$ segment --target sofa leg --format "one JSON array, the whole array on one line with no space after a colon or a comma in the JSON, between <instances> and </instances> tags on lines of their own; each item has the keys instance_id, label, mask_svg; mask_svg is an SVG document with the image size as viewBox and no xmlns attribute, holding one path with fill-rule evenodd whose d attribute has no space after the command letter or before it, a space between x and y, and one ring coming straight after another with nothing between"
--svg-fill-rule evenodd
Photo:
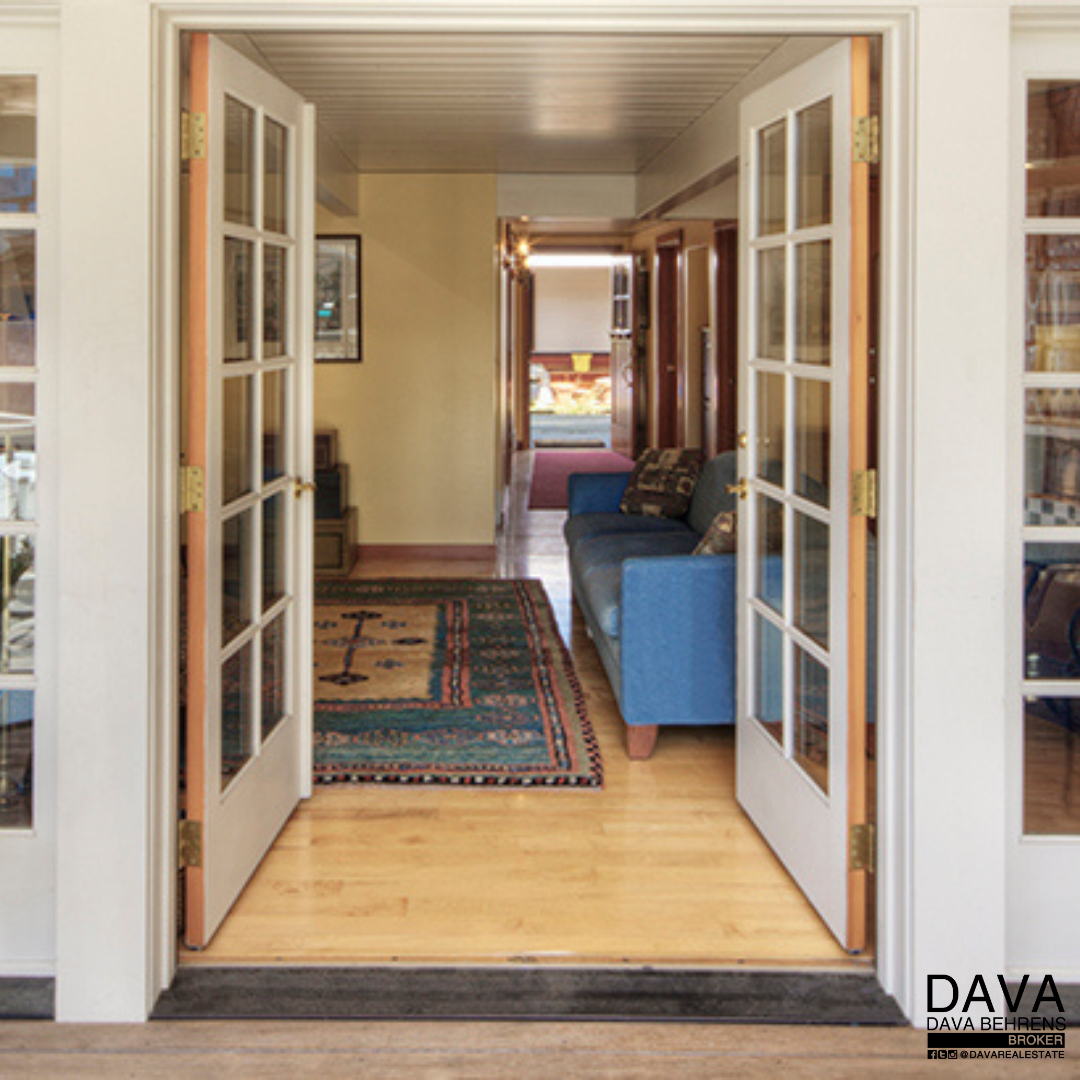
<instances>
[{"instance_id":1,"label":"sofa leg","mask_svg":"<svg viewBox=\"0 0 1080 1080\"><path fill-rule=\"evenodd\" d=\"M633 760L646 760L652 755L658 736L658 725L627 725L627 746L629 758Z\"/></svg>"}]
</instances>

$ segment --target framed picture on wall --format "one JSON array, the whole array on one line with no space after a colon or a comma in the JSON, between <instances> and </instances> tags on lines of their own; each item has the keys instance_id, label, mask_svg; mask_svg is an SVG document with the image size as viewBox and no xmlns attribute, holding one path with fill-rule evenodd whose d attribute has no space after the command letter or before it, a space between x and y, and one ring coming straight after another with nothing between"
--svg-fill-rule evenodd
<instances>
[{"instance_id":1,"label":"framed picture on wall","mask_svg":"<svg viewBox=\"0 0 1080 1080\"><path fill-rule=\"evenodd\" d=\"M360 362L362 358L361 259L361 237L357 235L327 235L316 237L315 259L315 361L320 362Z\"/></svg>"}]
</instances>

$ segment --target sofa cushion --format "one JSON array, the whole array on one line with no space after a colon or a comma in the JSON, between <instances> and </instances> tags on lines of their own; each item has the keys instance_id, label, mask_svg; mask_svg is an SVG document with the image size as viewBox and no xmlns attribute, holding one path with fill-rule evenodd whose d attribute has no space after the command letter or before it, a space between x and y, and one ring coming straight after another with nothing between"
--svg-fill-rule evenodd
<instances>
[{"instance_id":1,"label":"sofa cushion","mask_svg":"<svg viewBox=\"0 0 1080 1080\"><path fill-rule=\"evenodd\" d=\"M636 462L629 483L620 503L620 510L626 514L637 514L657 517L678 518L685 516L690 506L690 501L701 470L702 459L701 450L675 449L650 449L642 452Z\"/></svg>"},{"instance_id":2,"label":"sofa cushion","mask_svg":"<svg viewBox=\"0 0 1080 1080\"><path fill-rule=\"evenodd\" d=\"M599 567L621 564L627 558L659 557L691 554L699 539L691 530L685 528L680 532L667 532L656 534L604 534L583 539L574 550L573 561L579 580L583 580Z\"/></svg>"},{"instance_id":3,"label":"sofa cushion","mask_svg":"<svg viewBox=\"0 0 1080 1080\"><path fill-rule=\"evenodd\" d=\"M704 534L719 512L736 509L737 496L727 492L726 487L736 481L738 468L736 451L728 451L709 460L703 468L694 491L686 521L698 534Z\"/></svg>"},{"instance_id":4,"label":"sofa cushion","mask_svg":"<svg viewBox=\"0 0 1080 1080\"><path fill-rule=\"evenodd\" d=\"M688 527L683 520L677 519L647 517L640 515L629 515L618 512L608 513L588 513L575 515L568 518L564 527L564 534L570 548L573 549L579 541L592 536L606 534L629 534L634 533L655 535L665 532L686 532Z\"/></svg>"},{"instance_id":5,"label":"sofa cushion","mask_svg":"<svg viewBox=\"0 0 1080 1080\"><path fill-rule=\"evenodd\" d=\"M718 513L693 551L694 555L715 555L733 553L737 550L737 525L736 512L732 510Z\"/></svg>"}]
</instances>

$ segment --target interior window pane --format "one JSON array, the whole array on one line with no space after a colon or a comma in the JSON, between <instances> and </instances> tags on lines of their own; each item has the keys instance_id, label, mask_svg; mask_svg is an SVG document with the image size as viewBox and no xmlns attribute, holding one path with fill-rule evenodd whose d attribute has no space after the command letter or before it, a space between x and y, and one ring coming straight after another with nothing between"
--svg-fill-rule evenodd
<instances>
[{"instance_id":1,"label":"interior window pane","mask_svg":"<svg viewBox=\"0 0 1080 1080\"><path fill-rule=\"evenodd\" d=\"M794 758L804 771L823 792L829 793L829 707L828 670L805 651L795 647L794 725Z\"/></svg>"},{"instance_id":2,"label":"interior window pane","mask_svg":"<svg viewBox=\"0 0 1080 1080\"><path fill-rule=\"evenodd\" d=\"M1075 796L1080 787L1080 699L1027 697L1024 703L1024 832L1029 835L1080 835L1080 800Z\"/></svg>"},{"instance_id":3,"label":"interior window pane","mask_svg":"<svg viewBox=\"0 0 1080 1080\"><path fill-rule=\"evenodd\" d=\"M285 715L286 645L286 619L289 612L284 612L265 628L263 635L261 693L261 730L263 741L268 737Z\"/></svg>"},{"instance_id":4,"label":"interior window pane","mask_svg":"<svg viewBox=\"0 0 1080 1080\"><path fill-rule=\"evenodd\" d=\"M785 421L785 376L772 373L760 373L756 375L757 385L757 421L758 425L757 476L781 487L784 483Z\"/></svg>"},{"instance_id":5,"label":"interior window pane","mask_svg":"<svg viewBox=\"0 0 1080 1080\"><path fill-rule=\"evenodd\" d=\"M36 507L35 385L30 383L0 383L0 521L23 521L36 519Z\"/></svg>"},{"instance_id":6,"label":"interior window pane","mask_svg":"<svg viewBox=\"0 0 1080 1080\"><path fill-rule=\"evenodd\" d=\"M8 690L0 690L0 830L32 827L33 754L34 692L30 690Z\"/></svg>"},{"instance_id":7,"label":"interior window pane","mask_svg":"<svg viewBox=\"0 0 1080 1080\"><path fill-rule=\"evenodd\" d=\"M35 545L32 537L23 535L0 536L0 674L28 674L34 672L35 628Z\"/></svg>"},{"instance_id":8,"label":"interior window pane","mask_svg":"<svg viewBox=\"0 0 1080 1080\"><path fill-rule=\"evenodd\" d=\"M1024 582L1024 678L1029 679L1080 679L1080 543L1027 543L1025 547Z\"/></svg>"},{"instance_id":9,"label":"interior window pane","mask_svg":"<svg viewBox=\"0 0 1080 1080\"><path fill-rule=\"evenodd\" d=\"M252 622L251 581L252 542L251 511L246 511L224 521L222 525L222 645L226 646Z\"/></svg>"},{"instance_id":10,"label":"interior window pane","mask_svg":"<svg viewBox=\"0 0 1080 1080\"><path fill-rule=\"evenodd\" d=\"M1080 525L1080 391L1073 389L1028 390L1025 395L1025 522L1030 525Z\"/></svg>"},{"instance_id":11,"label":"interior window pane","mask_svg":"<svg viewBox=\"0 0 1080 1080\"><path fill-rule=\"evenodd\" d=\"M262 603L264 612L285 594L285 551L286 503L284 494L280 493L263 503L263 587Z\"/></svg>"},{"instance_id":12,"label":"interior window pane","mask_svg":"<svg viewBox=\"0 0 1080 1080\"><path fill-rule=\"evenodd\" d=\"M799 245L796 249L796 315L795 358L798 362L810 364L829 364L831 357L831 244L827 241Z\"/></svg>"},{"instance_id":13,"label":"interior window pane","mask_svg":"<svg viewBox=\"0 0 1080 1080\"><path fill-rule=\"evenodd\" d=\"M254 735L252 681L252 645L248 643L222 665L221 754L221 786L223 791L253 754L253 739Z\"/></svg>"},{"instance_id":14,"label":"interior window pane","mask_svg":"<svg viewBox=\"0 0 1080 1080\"><path fill-rule=\"evenodd\" d=\"M809 516L796 513L794 536L794 568L795 576L794 619L795 625L824 648L828 648L829 640L829 527Z\"/></svg>"},{"instance_id":15,"label":"interior window pane","mask_svg":"<svg viewBox=\"0 0 1080 1080\"><path fill-rule=\"evenodd\" d=\"M798 113L796 134L797 146L797 228L808 228L828 224L831 220L832 148L831 130L832 114L832 99L826 99Z\"/></svg>"},{"instance_id":16,"label":"interior window pane","mask_svg":"<svg viewBox=\"0 0 1080 1080\"><path fill-rule=\"evenodd\" d=\"M784 590L783 571L784 532L782 504L759 494L756 498L757 518L757 579L755 583L755 595L779 613L783 611Z\"/></svg>"},{"instance_id":17,"label":"interior window pane","mask_svg":"<svg viewBox=\"0 0 1080 1080\"><path fill-rule=\"evenodd\" d=\"M265 122L264 163L264 230L285 234L287 230L287 129L279 123L267 118Z\"/></svg>"},{"instance_id":18,"label":"interior window pane","mask_svg":"<svg viewBox=\"0 0 1080 1080\"><path fill-rule=\"evenodd\" d=\"M278 370L264 373L262 377L263 389L263 460L264 484L285 475L286 461L285 428L286 406L286 372Z\"/></svg>"},{"instance_id":19,"label":"interior window pane","mask_svg":"<svg viewBox=\"0 0 1080 1080\"><path fill-rule=\"evenodd\" d=\"M795 379L795 394L796 427L795 434L795 489L798 494L822 506L828 506L830 499L830 455L831 437L830 383L807 379Z\"/></svg>"},{"instance_id":20,"label":"interior window pane","mask_svg":"<svg viewBox=\"0 0 1080 1080\"><path fill-rule=\"evenodd\" d=\"M267 245L264 250L263 285L263 359L279 358L285 351L286 332L286 252L283 248Z\"/></svg>"},{"instance_id":21,"label":"interior window pane","mask_svg":"<svg viewBox=\"0 0 1080 1080\"><path fill-rule=\"evenodd\" d=\"M31 366L35 363L36 271L35 233L24 230L0 230L0 366Z\"/></svg>"},{"instance_id":22,"label":"interior window pane","mask_svg":"<svg viewBox=\"0 0 1080 1080\"><path fill-rule=\"evenodd\" d=\"M763 129L758 133L759 177L758 210L758 235L767 235L785 232L786 226L786 206L787 130L786 121L782 120Z\"/></svg>"},{"instance_id":23,"label":"interior window pane","mask_svg":"<svg viewBox=\"0 0 1080 1080\"><path fill-rule=\"evenodd\" d=\"M0 75L0 213L34 213L36 209L36 77L24 75Z\"/></svg>"},{"instance_id":24,"label":"interior window pane","mask_svg":"<svg viewBox=\"0 0 1080 1080\"><path fill-rule=\"evenodd\" d=\"M783 709L784 693L783 670L783 635L775 625L756 613L754 619L756 626L755 644L756 648L753 711L767 732L779 743L783 744Z\"/></svg>"},{"instance_id":25,"label":"interior window pane","mask_svg":"<svg viewBox=\"0 0 1080 1080\"><path fill-rule=\"evenodd\" d=\"M252 381L250 377L225 378L222 383L223 436L222 459L222 487L223 503L227 504L242 495L252 491Z\"/></svg>"},{"instance_id":26,"label":"interior window pane","mask_svg":"<svg viewBox=\"0 0 1080 1080\"><path fill-rule=\"evenodd\" d=\"M782 248L758 252L757 343L757 358L780 360L785 360L786 325L785 310L785 253Z\"/></svg>"},{"instance_id":27,"label":"interior window pane","mask_svg":"<svg viewBox=\"0 0 1080 1080\"><path fill-rule=\"evenodd\" d=\"M225 102L225 164L224 193L225 219L229 222L245 225L254 225L254 138L255 110L226 95Z\"/></svg>"},{"instance_id":28,"label":"interior window pane","mask_svg":"<svg viewBox=\"0 0 1080 1080\"><path fill-rule=\"evenodd\" d=\"M1037 80L1028 83L1027 134L1027 211L1029 216L1080 216L1080 81Z\"/></svg>"},{"instance_id":29,"label":"interior window pane","mask_svg":"<svg viewBox=\"0 0 1080 1080\"><path fill-rule=\"evenodd\" d=\"M1059 235L1055 236L1028 236L1026 247L1025 363L1027 370L1043 372L1080 372L1080 235Z\"/></svg>"},{"instance_id":30,"label":"interior window pane","mask_svg":"<svg viewBox=\"0 0 1080 1080\"><path fill-rule=\"evenodd\" d=\"M247 242L226 238L225 245L223 324L223 356L226 361L244 361L252 358L252 310L253 306L252 245Z\"/></svg>"}]
</instances>

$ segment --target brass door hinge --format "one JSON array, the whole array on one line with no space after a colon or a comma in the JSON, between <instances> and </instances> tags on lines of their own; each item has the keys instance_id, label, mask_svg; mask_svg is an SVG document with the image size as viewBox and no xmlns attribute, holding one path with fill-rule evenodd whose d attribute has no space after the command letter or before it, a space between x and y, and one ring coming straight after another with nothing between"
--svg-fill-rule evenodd
<instances>
[{"instance_id":1,"label":"brass door hinge","mask_svg":"<svg viewBox=\"0 0 1080 1080\"><path fill-rule=\"evenodd\" d=\"M182 466L180 470L180 513L199 513L205 510L205 477L203 468L199 466Z\"/></svg>"},{"instance_id":2,"label":"brass door hinge","mask_svg":"<svg viewBox=\"0 0 1080 1080\"><path fill-rule=\"evenodd\" d=\"M198 868L202 866L202 825L199 821L184 819L179 822L178 843L178 854L179 864L181 868L193 867Z\"/></svg>"},{"instance_id":3,"label":"brass door hinge","mask_svg":"<svg viewBox=\"0 0 1080 1080\"><path fill-rule=\"evenodd\" d=\"M876 863L876 828L872 823L850 826L849 833L849 850L848 869L852 871L862 870L873 871Z\"/></svg>"},{"instance_id":4,"label":"brass door hinge","mask_svg":"<svg viewBox=\"0 0 1080 1080\"><path fill-rule=\"evenodd\" d=\"M876 470L857 470L852 473L851 490L851 516L858 517L876 518L877 500L876 477Z\"/></svg>"},{"instance_id":5,"label":"brass door hinge","mask_svg":"<svg viewBox=\"0 0 1080 1080\"><path fill-rule=\"evenodd\" d=\"M205 159L207 155L206 144L206 113L191 113L184 111L181 115L181 159L185 161L196 159Z\"/></svg>"},{"instance_id":6,"label":"brass door hinge","mask_svg":"<svg viewBox=\"0 0 1080 1080\"><path fill-rule=\"evenodd\" d=\"M853 163L878 164L880 156L879 121L877 116L855 117L853 128Z\"/></svg>"}]
</instances>

